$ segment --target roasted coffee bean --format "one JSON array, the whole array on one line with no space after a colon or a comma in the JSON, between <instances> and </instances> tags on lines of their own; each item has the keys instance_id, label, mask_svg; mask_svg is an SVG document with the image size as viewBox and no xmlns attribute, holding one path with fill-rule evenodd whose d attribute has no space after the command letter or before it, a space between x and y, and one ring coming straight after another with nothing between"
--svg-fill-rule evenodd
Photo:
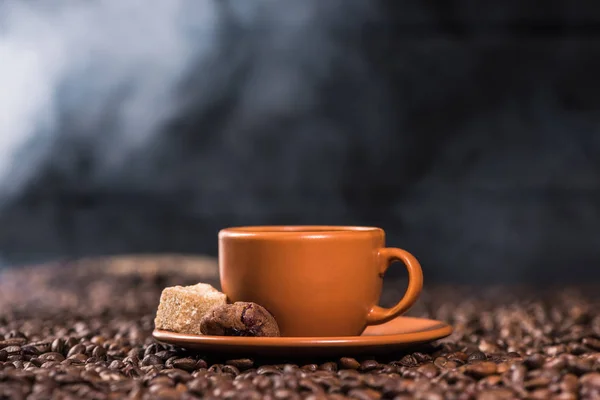
<instances>
[{"instance_id":1,"label":"roasted coffee bean","mask_svg":"<svg viewBox=\"0 0 600 400\"><path fill-rule=\"evenodd\" d=\"M146 348L144 352L144 357L150 355L150 354L154 354L159 351L159 347L157 344L153 343Z\"/></svg>"},{"instance_id":2,"label":"roasted coffee bean","mask_svg":"<svg viewBox=\"0 0 600 400\"><path fill-rule=\"evenodd\" d=\"M447 356L448 360L456 362L462 364L466 363L468 359L468 355L466 353L462 352L454 352Z\"/></svg>"},{"instance_id":3,"label":"roasted coffee bean","mask_svg":"<svg viewBox=\"0 0 600 400\"><path fill-rule=\"evenodd\" d=\"M372 371L378 368L379 367L379 363L377 361L373 360L365 360L360 364L359 371L366 372Z\"/></svg>"},{"instance_id":4,"label":"roasted coffee bean","mask_svg":"<svg viewBox=\"0 0 600 400\"><path fill-rule=\"evenodd\" d=\"M65 342L64 340L60 338L57 338L52 342L51 347L51 351L53 352L62 354L64 352L65 348Z\"/></svg>"},{"instance_id":5,"label":"roasted coffee bean","mask_svg":"<svg viewBox=\"0 0 600 400\"><path fill-rule=\"evenodd\" d=\"M361 400L377 400L381 398L381 394L378 392L374 390L370 389L354 389L349 391L348 395L349 397Z\"/></svg>"},{"instance_id":6,"label":"roasted coffee bean","mask_svg":"<svg viewBox=\"0 0 600 400\"><path fill-rule=\"evenodd\" d=\"M534 354L524 359L524 364L530 369L537 369L541 367L544 363L545 359L544 358L541 354Z\"/></svg>"},{"instance_id":7,"label":"roasted coffee bean","mask_svg":"<svg viewBox=\"0 0 600 400\"><path fill-rule=\"evenodd\" d=\"M10 346L4 347L4 349L3 349L8 355L9 356L13 355L17 355L21 353L21 347L17 345L12 345Z\"/></svg>"},{"instance_id":8,"label":"roasted coffee bean","mask_svg":"<svg viewBox=\"0 0 600 400\"><path fill-rule=\"evenodd\" d=\"M433 364L431 363L427 363L429 364L424 364L418 367L417 371L427 378L430 379L434 378L438 373L439 372L437 367Z\"/></svg>"},{"instance_id":9,"label":"roasted coffee bean","mask_svg":"<svg viewBox=\"0 0 600 400\"><path fill-rule=\"evenodd\" d=\"M206 379L201 379L197 378L188 382L187 386L190 391L197 394L201 395L205 394L211 386L210 382Z\"/></svg>"},{"instance_id":10,"label":"roasted coffee bean","mask_svg":"<svg viewBox=\"0 0 600 400\"><path fill-rule=\"evenodd\" d=\"M474 362L487 360L487 356L482 352L480 351L476 351L467 356L467 362Z\"/></svg>"},{"instance_id":11,"label":"roasted coffee bean","mask_svg":"<svg viewBox=\"0 0 600 400\"><path fill-rule=\"evenodd\" d=\"M341 369L350 369L355 370L359 368L360 364L356 359L347 357L344 357L339 360L339 365Z\"/></svg>"},{"instance_id":12,"label":"roasted coffee bean","mask_svg":"<svg viewBox=\"0 0 600 400\"><path fill-rule=\"evenodd\" d=\"M338 368L337 363L331 362L326 362L319 367L319 369L331 372L333 372L337 371Z\"/></svg>"},{"instance_id":13,"label":"roasted coffee bean","mask_svg":"<svg viewBox=\"0 0 600 400\"><path fill-rule=\"evenodd\" d=\"M260 375L277 375L281 374L281 370L280 372L276 367L272 366L262 366L258 368L256 372Z\"/></svg>"},{"instance_id":14,"label":"roasted coffee bean","mask_svg":"<svg viewBox=\"0 0 600 400\"><path fill-rule=\"evenodd\" d=\"M515 398L514 393L510 389L506 388L498 388L494 389L490 389L482 391L477 395L477 400L511 400Z\"/></svg>"},{"instance_id":15,"label":"roasted coffee bean","mask_svg":"<svg viewBox=\"0 0 600 400\"><path fill-rule=\"evenodd\" d=\"M251 359L245 358L247 359L239 359L229 360L225 362L227 363L225 364L234 366L241 370L245 370L253 367L255 362Z\"/></svg>"},{"instance_id":16,"label":"roasted coffee bean","mask_svg":"<svg viewBox=\"0 0 600 400\"><path fill-rule=\"evenodd\" d=\"M89 357L87 355L79 353L80 354L76 354L69 356L67 360L70 360L75 363L85 363Z\"/></svg>"},{"instance_id":17,"label":"roasted coffee bean","mask_svg":"<svg viewBox=\"0 0 600 400\"><path fill-rule=\"evenodd\" d=\"M26 345L22 347L21 348L22 354L28 356L36 356L40 354L40 352L35 346L31 345Z\"/></svg>"},{"instance_id":18,"label":"roasted coffee bean","mask_svg":"<svg viewBox=\"0 0 600 400\"><path fill-rule=\"evenodd\" d=\"M142 366L149 366L162 364L162 360L160 358L153 354L149 354L144 357L144 358L141 363Z\"/></svg>"},{"instance_id":19,"label":"roasted coffee bean","mask_svg":"<svg viewBox=\"0 0 600 400\"><path fill-rule=\"evenodd\" d=\"M221 374L222 372L222 365L220 364L213 364L208 368L208 372L216 373L217 374Z\"/></svg>"},{"instance_id":20,"label":"roasted coffee bean","mask_svg":"<svg viewBox=\"0 0 600 400\"><path fill-rule=\"evenodd\" d=\"M17 282L60 285L49 291L39 286L19 290L2 291L4 280L0 278L0 293L10 293L11 303L0 297L0 398L90 398L95 399L200 398L265 399L288 398L369 398L435 400L446 398L457 400L535 398L570 400L600 398L597 375L600 371L600 319L596 294L572 289L555 289L542 296L538 291L518 293L508 289L503 291L465 292L453 289L429 292L424 303L415 307L415 312L427 317L447 321L454 327L454 334L441 344L422 347L420 351L408 354L384 353L372 359L333 358L309 360L306 364L269 365L263 361L230 360L222 364L217 354L211 366L192 352L174 346L155 343L151 336L156 304L163 286L194 283L200 279L170 273L155 272L138 274L133 277L119 273L107 278L108 267L97 267L88 275L79 269L66 273L54 269L44 280L28 274ZM393 290L385 290L381 302L391 302L402 295ZM36 302L29 302L29 296L38 296ZM391 356L398 361L387 362Z\"/></svg>"},{"instance_id":21,"label":"roasted coffee bean","mask_svg":"<svg viewBox=\"0 0 600 400\"><path fill-rule=\"evenodd\" d=\"M318 365L314 364L308 364L303 366L300 368L304 371L314 372L315 371L318 369Z\"/></svg>"},{"instance_id":22,"label":"roasted coffee bean","mask_svg":"<svg viewBox=\"0 0 600 400\"><path fill-rule=\"evenodd\" d=\"M436 357L434 361L434 365L440 368L444 367L448 362L448 359L444 357Z\"/></svg>"},{"instance_id":23,"label":"roasted coffee bean","mask_svg":"<svg viewBox=\"0 0 600 400\"><path fill-rule=\"evenodd\" d=\"M76 346L71 347L67 354L67 358L76 354L85 354L86 348L85 346L81 344L74 345Z\"/></svg>"},{"instance_id":24,"label":"roasted coffee bean","mask_svg":"<svg viewBox=\"0 0 600 400\"><path fill-rule=\"evenodd\" d=\"M70 349L71 348L78 344L78 340L76 338L72 337L68 337L65 342L65 344L66 348Z\"/></svg>"},{"instance_id":25,"label":"roasted coffee bean","mask_svg":"<svg viewBox=\"0 0 600 400\"><path fill-rule=\"evenodd\" d=\"M495 363L488 361L483 361L465 366L465 373L476 378L480 378L488 376L496 373L497 367Z\"/></svg>"},{"instance_id":26,"label":"roasted coffee bean","mask_svg":"<svg viewBox=\"0 0 600 400\"><path fill-rule=\"evenodd\" d=\"M46 361L53 361L60 362L64 360L65 358L62 354L55 352L50 352L48 353L41 354L38 358L41 360Z\"/></svg>"},{"instance_id":27,"label":"roasted coffee bean","mask_svg":"<svg viewBox=\"0 0 600 400\"><path fill-rule=\"evenodd\" d=\"M95 346L92 351L91 353L93 357L99 358L103 358L106 354L106 350L103 347L99 346Z\"/></svg>"},{"instance_id":28,"label":"roasted coffee bean","mask_svg":"<svg viewBox=\"0 0 600 400\"><path fill-rule=\"evenodd\" d=\"M234 366L230 365L224 365L222 368L222 373L227 374L231 374L229 375L236 376L240 374L240 373L239 369Z\"/></svg>"},{"instance_id":29,"label":"roasted coffee bean","mask_svg":"<svg viewBox=\"0 0 600 400\"><path fill-rule=\"evenodd\" d=\"M415 359L416 359L418 363L423 363L427 362L432 361L432 357L430 355L423 353L419 352L415 352L412 354Z\"/></svg>"},{"instance_id":30,"label":"roasted coffee bean","mask_svg":"<svg viewBox=\"0 0 600 400\"><path fill-rule=\"evenodd\" d=\"M310 392L314 394L324 394L324 391L319 385L312 381L308 379L302 379L298 381L298 386L300 390L305 390Z\"/></svg>"},{"instance_id":31,"label":"roasted coffee bean","mask_svg":"<svg viewBox=\"0 0 600 400\"><path fill-rule=\"evenodd\" d=\"M568 369L573 373L577 375L581 375L592 371L594 366L592 361L588 359L574 358L568 362Z\"/></svg>"},{"instance_id":32,"label":"roasted coffee bean","mask_svg":"<svg viewBox=\"0 0 600 400\"><path fill-rule=\"evenodd\" d=\"M187 371L193 371L196 367L197 361L191 358L180 358L182 359L177 359L172 362L172 366L175 368L181 369Z\"/></svg>"},{"instance_id":33,"label":"roasted coffee bean","mask_svg":"<svg viewBox=\"0 0 600 400\"><path fill-rule=\"evenodd\" d=\"M600 340L596 338L591 337L587 337L582 340L582 344L596 351L600 351Z\"/></svg>"},{"instance_id":34,"label":"roasted coffee bean","mask_svg":"<svg viewBox=\"0 0 600 400\"><path fill-rule=\"evenodd\" d=\"M592 372L594 373L588 373L581 376L580 379L581 384L585 386L590 386L596 388L600 388L600 373L596 372Z\"/></svg>"}]
</instances>

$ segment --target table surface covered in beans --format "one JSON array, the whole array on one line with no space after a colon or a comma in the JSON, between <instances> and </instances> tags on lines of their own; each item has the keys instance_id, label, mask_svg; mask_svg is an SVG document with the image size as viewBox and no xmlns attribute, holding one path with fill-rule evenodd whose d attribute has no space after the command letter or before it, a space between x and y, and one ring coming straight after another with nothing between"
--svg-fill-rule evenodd
<instances>
[{"instance_id":1,"label":"table surface covered in beans","mask_svg":"<svg viewBox=\"0 0 600 400\"><path fill-rule=\"evenodd\" d=\"M428 287L410 314L443 320L452 324L456 331L449 337L420 349L378 357L295 360L265 360L198 354L180 348L158 344L152 338L153 320L161 290L164 286L193 284L201 281L217 284L217 270L213 260L163 256L159 257L90 259L6 271L0 275L0 398L179 399L211 398L242 399L340 399L344 398L373 399L584 399L600 398L600 317L597 287L575 287L558 289L506 288L465 288L446 286ZM388 304L400 296L399 290L385 289L382 302ZM385 283L387 287L403 286Z\"/></svg>"}]
</instances>

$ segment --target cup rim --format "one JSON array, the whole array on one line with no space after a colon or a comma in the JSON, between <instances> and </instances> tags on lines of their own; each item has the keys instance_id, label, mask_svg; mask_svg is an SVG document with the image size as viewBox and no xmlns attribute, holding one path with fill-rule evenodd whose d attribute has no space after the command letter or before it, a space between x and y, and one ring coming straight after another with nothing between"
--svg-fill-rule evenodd
<instances>
[{"instance_id":1,"label":"cup rim","mask_svg":"<svg viewBox=\"0 0 600 400\"><path fill-rule=\"evenodd\" d=\"M317 238L340 237L348 237L369 236L383 234L383 230L377 227L365 226L322 225L267 225L259 226L242 226L225 228L219 231L219 239L224 238L270 238L274 239L279 238Z\"/></svg>"}]
</instances>

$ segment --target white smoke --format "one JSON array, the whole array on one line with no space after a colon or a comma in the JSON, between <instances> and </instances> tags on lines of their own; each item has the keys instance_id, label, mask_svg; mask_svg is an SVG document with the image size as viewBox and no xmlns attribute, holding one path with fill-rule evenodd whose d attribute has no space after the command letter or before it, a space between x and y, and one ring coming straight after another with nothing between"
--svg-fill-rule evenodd
<instances>
[{"instance_id":1,"label":"white smoke","mask_svg":"<svg viewBox=\"0 0 600 400\"><path fill-rule=\"evenodd\" d=\"M195 60L206 56L218 44L214 35L218 20L214 2L186 0L102 0L81 2L48 0L43 2L9 0L0 4L0 139L0 192L5 200L7 194L16 194L43 166L53 152L61 152L55 146L63 133L60 119L66 115L76 127L72 132L78 135L88 135L100 162L108 170L121 167L131 153L141 148L177 107L174 89ZM96 132L108 107L116 107L116 114L110 132Z\"/></svg>"},{"instance_id":2,"label":"white smoke","mask_svg":"<svg viewBox=\"0 0 600 400\"><path fill-rule=\"evenodd\" d=\"M183 0L95 0L80 2L65 0L26 1L6 0L0 4L0 204L23 190L50 163L63 169L63 175L73 174L76 149L68 143L82 142L94 160L93 172L85 179L114 183L116 177L147 187L149 171L155 163L152 152L160 151L165 141L157 138L165 123L183 108L178 92L192 77L194 110L204 110L230 85L232 71L243 65L246 78L236 89L239 95L225 133L241 144L251 139L240 137L247 129L279 116L312 114L320 101L318 91L322 82L337 73L335 69L340 63L364 78L361 67L351 65L358 59L340 39L353 41L339 32L355 31L367 20L372 6L365 0L323 2L315 0L298 1L266 0L247 1ZM132 167L130 161L141 154L143 167Z\"/></svg>"}]
</instances>

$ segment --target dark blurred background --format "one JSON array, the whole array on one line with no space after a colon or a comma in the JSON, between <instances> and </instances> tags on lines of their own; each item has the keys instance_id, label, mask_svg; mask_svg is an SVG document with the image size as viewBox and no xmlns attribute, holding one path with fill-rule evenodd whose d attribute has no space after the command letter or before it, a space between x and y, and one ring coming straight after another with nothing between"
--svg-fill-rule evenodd
<instances>
[{"instance_id":1,"label":"dark blurred background","mask_svg":"<svg viewBox=\"0 0 600 400\"><path fill-rule=\"evenodd\" d=\"M453 1L289 0L222 1L194 0L118 1L98 0L85 2L5 0L0 6L0 253L4 266L91 255L170 252L216 254L218 230L227 226L254 224L359 224L385 227L389 244L409 249L421 260L428 281L564 283L600 279L600 4L596 1Z\"/></svg>"}]
</instances>

